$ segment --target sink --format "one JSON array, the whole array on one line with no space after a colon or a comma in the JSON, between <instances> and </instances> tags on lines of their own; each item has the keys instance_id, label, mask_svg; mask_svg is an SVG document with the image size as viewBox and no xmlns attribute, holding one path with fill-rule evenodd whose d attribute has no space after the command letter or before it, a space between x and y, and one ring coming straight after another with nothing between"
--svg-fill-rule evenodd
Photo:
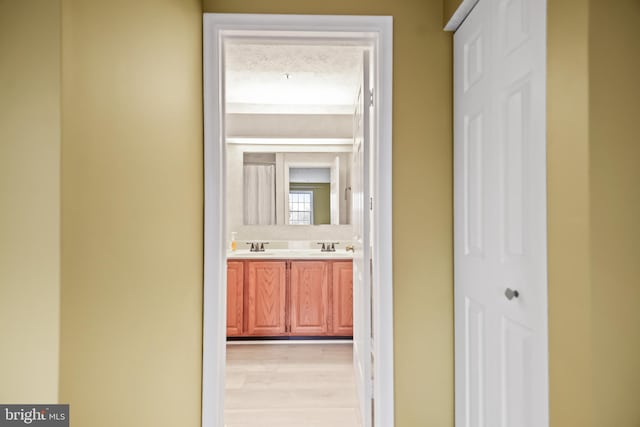
<instances>
[{"instance_id":1,"label":"sink","mask_svg":"<svg viewBox=\"0 0 640 427\"><path fill-rule=\"evenodd\" d=\"M323 252L319 249L267 249L263 252L252 252L247 249L239 249L234 252L230 251L227 251L227 258L231 259L248 258L279 259L352 259L352 253L340 248L333 252Z\"/></svg>"}]
</instances>

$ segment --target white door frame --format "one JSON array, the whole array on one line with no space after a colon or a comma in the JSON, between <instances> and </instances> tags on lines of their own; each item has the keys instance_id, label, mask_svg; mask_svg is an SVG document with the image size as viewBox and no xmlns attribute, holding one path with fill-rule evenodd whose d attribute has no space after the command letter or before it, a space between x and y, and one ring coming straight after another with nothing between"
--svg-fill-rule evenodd
<instances>
[{"instance_id":1,"label":"white door frame","mask_svg":"<svg viewBox=\"0 0 640 427\"><path fill-rule=\"evenodd\" d=\"M374 105L375 135L372 141L371 152L375 159L375 174L372 190L375 207L374 221L372 225L374 239L373 266L373 328L376 333L373 350L376 357L374 376L375 422L377 426L393 427L394 423L393 305L392 266L392 75L392 18L383 16L270 15L234 14L203 14L204 115L204 165L205 169L204 262L202 427L223 427L226 336L226 284L226 237L224 233L226 216L224 195L225 191L224 109L222 49L224 37L256 35L262 32L278 35L290 35L298 31L301 35L355 42L366 40L373 42L375 91Z\"/></svg>"}]
</instances>

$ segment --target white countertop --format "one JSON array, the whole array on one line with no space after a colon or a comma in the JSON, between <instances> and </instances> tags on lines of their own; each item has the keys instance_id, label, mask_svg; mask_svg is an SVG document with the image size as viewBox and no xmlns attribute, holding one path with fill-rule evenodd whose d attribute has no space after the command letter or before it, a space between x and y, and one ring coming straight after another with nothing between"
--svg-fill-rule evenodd
<instances>
[{"instance_id":1,"label":"white countertop","mask_svg":"<svg viewBox=\"0 0 640 427\"><path fill-rule=\"evenodd\" d=\"M271 249L267 248L264 252L252 252L247 249L239 249L234 252L227 250L227 259L317 259L321 260L328 259L353 259L353 253L342 248L338 249L337 247L335 252L323 252L319 249Z\"/></svg>"}]
</instances>

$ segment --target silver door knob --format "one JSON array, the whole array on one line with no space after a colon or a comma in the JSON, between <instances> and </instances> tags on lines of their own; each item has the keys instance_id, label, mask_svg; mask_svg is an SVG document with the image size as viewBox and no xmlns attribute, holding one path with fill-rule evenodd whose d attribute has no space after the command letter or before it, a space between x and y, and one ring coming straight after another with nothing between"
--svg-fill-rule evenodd
<instances>
[{"instance_id":1,"label":"silver door knob","mask_svg":"<svg viewBox=\"0 0 640 427\"><path fill-rule=\"evenodd\" d=\"M517 298L519 297L519 293L517 290L513 290L509 288L507 288L505 292L505 295L508 300L512 300L513 298Z\"/></svg>"}]
</instances>

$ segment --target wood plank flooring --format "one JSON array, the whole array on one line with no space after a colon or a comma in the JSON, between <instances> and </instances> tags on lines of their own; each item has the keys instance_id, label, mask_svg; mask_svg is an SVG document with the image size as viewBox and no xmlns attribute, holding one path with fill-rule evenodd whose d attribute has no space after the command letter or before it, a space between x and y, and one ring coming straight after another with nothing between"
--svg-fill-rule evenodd
<instances>
[{"instance_id":1,"label":"wood plank flooring","mask_svg":"<svg viewBox=\"0 0 640 427\"><path fill-rule=\"evenodd\" d=\"M360 427L357 396L352 358L352 344L277 344L227 345L225 412L225 427Z\"/></svg>"}]
</instances>

